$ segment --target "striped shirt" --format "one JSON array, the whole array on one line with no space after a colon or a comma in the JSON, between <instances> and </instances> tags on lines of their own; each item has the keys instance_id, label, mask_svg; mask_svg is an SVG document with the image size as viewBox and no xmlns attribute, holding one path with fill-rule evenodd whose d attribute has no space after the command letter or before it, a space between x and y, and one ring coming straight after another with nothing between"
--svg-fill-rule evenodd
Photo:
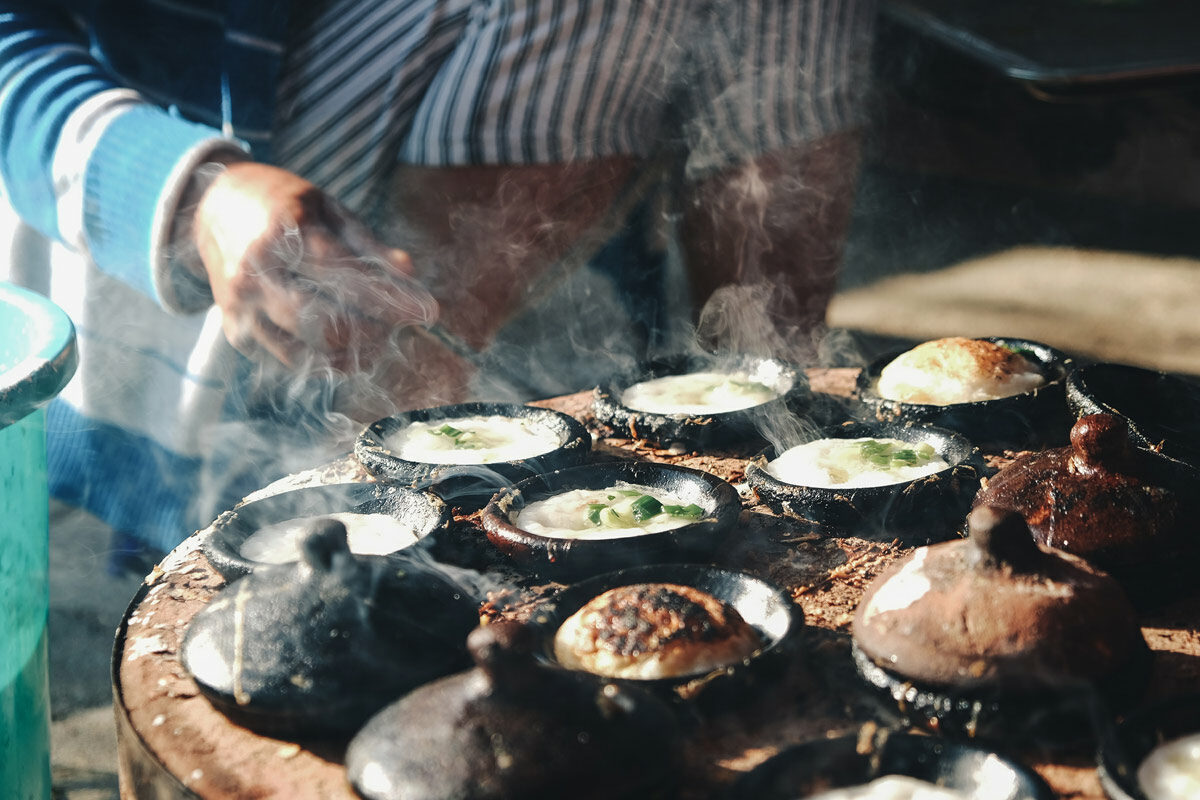
<instances>
[{"instance_id":1,"label":"striped shirt","mask_svg":"<svg viewBox=\"0 0 1200 800\"><path fill-rule=\"evenodd\" d=\"M689 174L699 176L753 155L820 137L859 121L874 0L170 0L0 0L0 186L5 201L42 239L0 217L10 256L1 275L46 292L70 313L79 330L80 370L48 417L52 491L159 549L168 549L242 493L298 465L278 451L279 431L260 430L241 362L222 339L217 311L183 318L172 314L205 311L207 299L174 278L169 259L169 230L180 191L194 168L223 149L236 148L299 173L364 214L382 202L395 165L532 164L620 155L683 154ZM288 439L311 458L303 411L287 410ZM234 473L248 482L231 486Z\"/></svg>"}]
</instances>

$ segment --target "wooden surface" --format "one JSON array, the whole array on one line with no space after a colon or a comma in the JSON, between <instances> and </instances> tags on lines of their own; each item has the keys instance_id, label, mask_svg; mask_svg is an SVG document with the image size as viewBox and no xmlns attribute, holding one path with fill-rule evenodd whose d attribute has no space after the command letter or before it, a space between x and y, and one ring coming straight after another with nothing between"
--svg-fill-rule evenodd
<instances>
[{"instance_id":1,"label":"wooden surface","mask_svg":"<svg viewBox=\"0 0 1200 800\"><path fill-rule=\"evenodd\" d=\"M851 617L865 587L884 568L912 548L881 532L864 536L831 536L809 524L772 514L743 484L747 452L668 453L638 442L608 437L599 429L592 458L632 458L680 464L712 472L743 490L744 507L739 524L715 560L721 565L750 572L786 588L804 612L807 628L801 653L775 685L739 699L735 706L708 710L687 729L687 761L680 794L686 798L714 797L735 778L789 744L873 724L896 725L896 719L873 701L858 683L849 655ZM198 550L195 535L174 550L150 576L121 628L114 668L121 736L121 796L131 799L154 778L176 783L173 796L197 795L206 798L353 798L340 763L344 742L291 742L261 736L231 723L202 698L177 657L188 621L225 585ZM1156 656L1150 698L1189 690L1200 676L1200 603L1187 600L1144 617L1144 633ZM1062 798L1103 800L1090 752L1065 754L1011 742L1008 752L1038 771ZM481 608L482 615L520 618L557 587L534 581L507 581ZM287 479L256 494L309 484L371 478L350 455L337 462ZM540 403L571 414L592 426L589 394L583 393ZM836 393L845 391L850 375L832 371L822 377ZM468 531L478 527L469 514L456 521ZM1013 453L988 454L993 464L1002 465Z\"/></svg>"}]
</instances>

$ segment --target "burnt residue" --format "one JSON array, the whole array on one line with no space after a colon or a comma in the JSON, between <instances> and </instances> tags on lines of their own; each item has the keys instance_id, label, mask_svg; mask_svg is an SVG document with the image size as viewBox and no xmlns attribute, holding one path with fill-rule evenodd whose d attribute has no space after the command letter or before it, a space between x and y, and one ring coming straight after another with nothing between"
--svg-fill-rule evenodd
<instances>
[{"instance_id":1,"label":"burnt residue","mask_svg":"<svg viewBox=\"0 0 1200 800\"><path fill-rule=\"evenodd\" d=\"M599 615L600 625L596 630L596 641L607 650L620 655L636 655L655 650L673 641L708 642L720 637L726 627L725 610L719 607L711 608L686 595L685 590L661 584L649 584L630 587L610 594ZM731 611L731 615L737 619L736 611Z\"/></svg>"},{"instance_id":2,"label":"burnt residue","mask_svg":"<svg viewBox=\"0 0 1200 800\"><path fill-rule=\"evenodd\" d=\"M787 593L768 581L747 573L700 564L658 564L630 568L600 575L572 584L544 602L530 617L540 636L539 660L548 665L561 668L554 652L554 637L563 623L595 598L611 590L645 584L670 584L704 593L735 614L758 634L761 644L751 656L740 662L711 670L705 674L652 679L621 678L612 680L616 683L646 688L676 703L685 702L704 712L735 706L765 692L787 671L805 671L797 656L806 631L803 611ZM627 627L634 630L638 624L632 621ZM638 647L637 640L627 646Z\"/></svg>"}]
</instances>

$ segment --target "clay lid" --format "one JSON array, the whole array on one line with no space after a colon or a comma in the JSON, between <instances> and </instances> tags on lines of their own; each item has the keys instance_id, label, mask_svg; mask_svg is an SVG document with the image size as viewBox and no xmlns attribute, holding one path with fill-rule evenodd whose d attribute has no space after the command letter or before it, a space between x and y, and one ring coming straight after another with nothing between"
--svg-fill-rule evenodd
<instances>
[{"instance_id":1,"label":"clay lid","mask_svg":"<svg viewBox=\"0 0 1200 800\"><path fill-rule=\"evenodd\" d=\"M1187 532L1181 489L1190 476L1182 466L1133 445L1126 421L1108 413L1082 416L1071 428L1070 445L1020 457L993 476L979 492L973 504L1009 509L1023 515L1038 542L1082 556L1114 574L1128 563L1161 558L1163 547Z\"/></svg>"},{"instance_id":2,"label":"clay lid","mask_svg":"<svg viewBox=\"0 0 1200 800\"><path fill-rule=\"evenodd\" d=\"M874 580L859 604L853 626L854 641L870 659L894 673L918 683L950 687L984 684L1022 689L1098 680L1113 675L1145 648L1135 614L1119 584L1080 558L1036 544L1020 515L982 505L968 515L969 538L920 548Z\"/></svg>"},{"instance_id":3,"label":"clay lid","mask_svg":"<svg viewBox=\"0 0 1200 800\"><path fill-rule=\"evenodd\" d=\"M476 668L423 686L376 714L350 742L345 761L348 777L358 793L369 800L457 797L487 798L571 796L589 798L635 796L670 785L679 765L681 739L677 722L666 704L644 691L540 665L533 656L537 641L532 629L515 622L498 622L474 630L466 640Z\"/></svg>"},{"instance_id":4,"label":"clay lid","mask_svg":"<svg viewBox=\"0 0 1200 800\"><path fill-rule=\"evenodd\" d=\"M355 555L349 551L344 524L332 518L319 518L311 522L300 544L301 561L265 567L228 584L189 624L181 647L181 660L206 698L232 719L261 733L320 735L355 731L371 714L415 686L465 668L469 663L462 641L476 625L478 601L432 563L400 553L394 558Z\"/></svg>"}]
</instances>

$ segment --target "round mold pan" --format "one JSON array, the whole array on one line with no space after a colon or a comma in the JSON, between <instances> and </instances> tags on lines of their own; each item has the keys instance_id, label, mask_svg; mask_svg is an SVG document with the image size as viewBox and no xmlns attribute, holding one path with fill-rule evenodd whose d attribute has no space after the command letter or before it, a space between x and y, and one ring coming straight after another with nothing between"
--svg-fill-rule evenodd
<instances>
[{"instance_id":1,"label":"round mold pan","mask_svg":"<svg viewBox=\"0 0 1200 800\"><path fill-rule=\"evenodd\" d=\"M1137 776L1138 768L1156 747L1179 738L1200 734L1200 693L1167 698L1140 708L1109 727L1097 752L1097 770L1099 779L1106 796L1112 800L1151 800L1142 790Z\"/></svg>"},{"instance_id":2,"label":"round mold pan","mask_svg":"<svg viewBox=\"0 0 1200 800\"><path fill-rule=\"evenodd\" d=\"M759 422L775 414L804 410L811 404L812 394L806 377L800 368L777 359L756 357L725 359L677 356L648 363L641 368L593 389L592 409L597 422L611 427L619 436L651 442L665 449L678 446L700 450L736 445L748 440L761 441ZM621 398L626 389L643 381L698 372L748 373L761 378L763 383L778 391L777 398L752 407L728 412L701 414L647 412L625 406Z\"/></svg>"},{"instance_id":3,"label":"round mold pan","mask_svg":"<svg viewBox=\"0 0 1200 800\"><path fill-rule=\"evenodd\" d=\"M354 455L372 475L417 487L430 488L454 505L476 509L483 506L496 491L530 476L581 464L588 458L591 450L591 437L583 424L570 415L550 409L520 404L471 402L416 410L383 418L367 426L355 440ZM560 442L557 447L533 458L483 464L446 464L404 460L388 449L388 438L412 423L456 419L477 416L498 416L521 420L556 433Z\"/></svg>"},{"instance_id":4,"label":"round mold pan","mask_svg":"<svg viewBox=\"0 0 1200 800\"><path fill-rule=\"evenodd\" d=\"M1134 706L1143 694L1149 680L1153 659L1149 649L1141 651L1117 673L1098 683L1081 682L1056 687L1013 689L980 684L957 687L922 685L877 664L853 641L850 649L858 676L874 691L883 706L897 710L906 722L953 739L974 739L999 742L1019 742L1040 752L1084 752L1098 745L1100 736L1096 722L1097 714L1115 713Z\"/></svg>"},{"instance_id":5,"label":"round mold pan","mask_svg":"<svg viewBox=\"0 0 1200 800\"><path fill-rule=\"evenodd\" d=\"M787 670L795 668L804 629L804 613L785 591L765 580L742 572L701 564L659 564L630 568L595 576L567 587L532 613L531 621L540 634L542 645L537 649L538 659L548 665L571 672L556 659L553 645L556 632L567 619L600 594L617 587L645 583L670 583L698 589L733 607L746 622L757 630L764 642L763 646L748 658L724 667L684 676L655 679L614 678L595 675L596 680L638 687L678 704L688 704L699 710L716 712L737 705L755 690L771 691Z\"/></svg>"},{"instance_id":6,"label":"round mold pan","mask_svg":"<svg viewBox=\"0 0 1200 800\"><path fill-rule=\"evenodd\" d=\"M910 481L880 486L845 489L803 486L784 482L767 471L766 465L775 455L774 448L769 448L747 464L745 478L764 504L781 515L811 523L829 534L898 537L911 544L925 544L952 538L959 534L972 499L988 469L980 453L964 435L941 427L908 423L877 424L849 422L821 431L816 438L891 438L914 444L929 443L950 466L936 473Z\"/></svg>"},{"instance_id":7,"label":"round mold pan","mask_svg":"<svg viewBox=\"0 0 1200 800\"><path fill-rule=\"evenodd\" d=\"M1095 363L1078 367L1066 380L1066 400L1069 408L1076 418L1097 413L1113 414L1127 420L1132 438L1141 446L1186 464L1194 469L1200 469L1200 382L1158 371L1115 363Z\"/></svg>"},{"instance_id":8,"label":"round mold pan","mask_svg":"<svg viewBox=\"0 0 1200 800\"><path fill-rule=\"evenodd\" d=\"M1034 363L1047 379L1045 384L1025 393L991 400L943 405L909 403L881 398L877 393L876 386L882 369L907 350L894 350L874 360L860 374L857 380L858 416L881 422L909 422L931 424L961 432L979 447L1018 447L1035 446L1064 440L1071 421L1065 398L1065 381L1074 368L1074 361L1061 351L1036 341L1004 337L978 337L983 341L992 342L1019 352Z\"/></svg>"},{"instance_id":9,"label":"round mold pan","mask_svg":"<svg viewBox=\"0 0 1200 800\"><path fill-rule=\"evenodd\" d=\"M621 461L584 465L529 478L497 493L484 509L480 520L489 541L518 568L551 580L571 581L619 569L647 564L696 561L707 562L737 522L742 507L739 494L731 484L707 472L681 466L639 461ZM526 531L519 526L519 514L527 505L574 490L603 490L619 482L643 486L674 495L685 503L701 506L704 516L674 529L619 538L595 539L559 538Z\"/></svg>"},{"instance_id":10,"label":"round mold pan","mask_svg":"<svg viewBox=\"0 0 1200 800\"><path fill-rule=\"evenodd\" d=\"M986 797L990 800L1055 800L1055 793L1036 772L1018 761L984 746L917 734L879 730L865 748L862 738L856 734L804 742L785 749L737 779L724 796L730 800L753 797L757 800L792 800L835 789L859 786L888 775L903 776L927 782L974 797Z\"/></svg>"},{"instance_id":11,"label":"round mold pan","mask_svg":"<svg viewBox=\"0 0 1200 800\"><path fill-rule=\"evenodd\" d=\"M198 546L213 567L229 582L257 570L276 565L246 558L240 554L245 540L263 527L291 520L345 512L364 514L383 514L401 521L414 529L419 542L408 547L428 547L449 530L451 516L449 506L436 494L395 484L358 482L307 487L283 492L243 503L223 513L198 537Z\"/></svg>"}]
</instances>

